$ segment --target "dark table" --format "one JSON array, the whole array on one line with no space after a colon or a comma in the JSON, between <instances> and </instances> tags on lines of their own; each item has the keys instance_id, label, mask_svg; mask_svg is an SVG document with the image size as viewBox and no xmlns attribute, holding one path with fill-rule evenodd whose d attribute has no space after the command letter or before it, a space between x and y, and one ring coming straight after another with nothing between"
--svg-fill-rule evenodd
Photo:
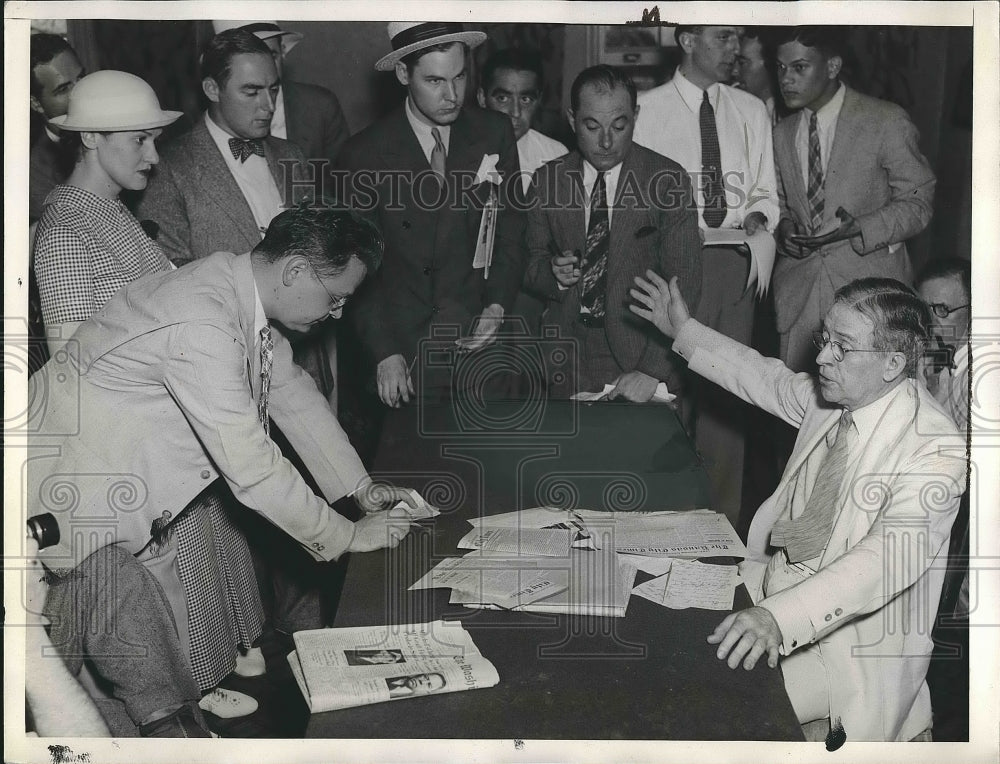
<instances>
[{"instance_id":1,"label":"dark table","mask_svg":"<svg viewBox=\"0 0 1000 764\"><path fill-rule=\"evenodd\" d=\"M456 403L436 405L422 404L389 414L376 461L375 475L419 489L443 514L416 527L398 549L352 556L335 623L337 627L461 619L480 650L497 668L501 683L494 688L418 698L312 715L306 737L391 738L722 740L802 740L800 729L784 690L780 670L770 670L762 660L752 672L728 669L705 639L725 614L697 609L671 611L634 595L624 619L473 610L448 604L449 589L406 592L406 588L444 557L460 555L455 543L471 529L466 518L548 504L620 511L682 509L706 506L706 477L672 409L654 404L543 402L533 411L530 402ZM743 586L737 589L736 609L751 604Z\"/></svg>"}]
</instances>

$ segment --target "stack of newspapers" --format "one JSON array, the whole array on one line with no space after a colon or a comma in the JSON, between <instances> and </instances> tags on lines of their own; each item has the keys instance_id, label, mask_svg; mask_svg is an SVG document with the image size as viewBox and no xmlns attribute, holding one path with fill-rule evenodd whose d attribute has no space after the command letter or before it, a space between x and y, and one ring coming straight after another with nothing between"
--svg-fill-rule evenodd
<instances>
[{"instance_id":1,"label":"stack of newspapers","mask_svg":"<svg viewBox=\"0 0 1000 764\"><path fill-rule=\"evenodd\" d=\"M451 588L450 602L468 607L567 614L624 617L633 591L668 607L708 606L685 591L705 583L719 592L711 606L723 608L727 593L731 604L737 574L734 566L704 565L693 560L704 557L744 557L747 551L724 515L707 511L671 512L607 512L542 507L483 517L470 521L474 528L457 545L469 551L462 557L444 558L409 589ZM675 562L675 587L683 582L685 592L665 589ZM658 578L634 588L639 569Z\"/></svg>"},{"instance_id":2,"label":"stack of newspapers","mask_svg":"<svg viewBox=\"0 0 1000 764\"><path fill-rule=\"evenodd\" d=\"M500 681L496 669L479 651L461 623L437 620L428 623L371 627L337 628L301 631L294 634L296 650L288 655L289 664L311 712L315 713L425 695L461 691L495 686Z\"/></svg>"}]
</instances>

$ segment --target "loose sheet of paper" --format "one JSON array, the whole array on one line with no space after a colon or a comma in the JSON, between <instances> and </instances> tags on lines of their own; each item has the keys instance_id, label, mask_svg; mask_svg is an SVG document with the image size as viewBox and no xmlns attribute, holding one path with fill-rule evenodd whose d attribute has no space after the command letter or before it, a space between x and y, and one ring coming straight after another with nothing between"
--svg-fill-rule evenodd
<instances>
[{"instance_id":1,"label":"loose sheet of paper","mask_svg":"<svg viewBox=\"0 0 1000 764\"><path fill-rule=\"evenodd\" d=\"M404 489L410 496L415 506L409 506L405 502L401 501L389 510L389 517L406 517L413 521L426 519L440 515L440 510L432 505L429 505L423 497L415 489Z\"/></svg>"},{"instance_id":2,"label":"loose sheet of paper","mask_svg":"<svg viewBox=\"0 0 1000 764\"><path fill-rule=\"evenodd\" d=\"M735 588L738 582L738 570L736 566L728 566L705 564L695 561L674 560L669 573L641 584L633 589L633 593L671 609L685 609L691 607L728 611L732 610Z\"/></svg>"},{"instance_id":3,"label":"loose sheet of paper","mask_svg":"<svg viewBox=\"0 0 1000 764\"><path fill-rule=\"evenodd\" d=\"M605 384L601 391L591 392L578 392L571 396L571 400L587 402L603 401L609 399L609 395L616 387L611 384ZM655 403L669 403L675 400L677 396L669 392L665 383L659 382L653 396L650 400Z\"/></svg>"},{"instance_id":4,"label":"loose sheet of paper","mask_svg":"<svg viewBox=\"0 0 1000 764\"><path fill-rule=\"evenodd\" d=\"M747 286L747 290L755 280L757 284L757 295L762 296L767 294L775 260L776 244L773 235L762 229L749 236L741 229L716 229L710 228L703 231L705 246L735 246L746 245L750 253L750 265Z\"/></svg>"}]
</instances>

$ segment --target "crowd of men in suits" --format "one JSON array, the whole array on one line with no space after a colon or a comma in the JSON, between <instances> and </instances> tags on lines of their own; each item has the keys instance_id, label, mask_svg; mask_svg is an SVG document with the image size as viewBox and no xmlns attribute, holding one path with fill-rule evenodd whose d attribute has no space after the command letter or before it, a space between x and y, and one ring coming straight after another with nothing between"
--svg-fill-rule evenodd
<instances>
[{"instance_id":1,"label":"crowd of men in suits","mask_svg":"<svg viewBox=\"0 0 1000 764\"><path fill-rule=\"evenodd\" d=\"M576 356L547 371L546 394L557 397L610 388L608 396L646 404L663 384L682 399L681 412L709 472L713 508L739 520L745 431L736 396L801 429L781 484L754 519L749 546L757 564L758 606L726 619L709 639L732 667L781 660L790 697L802 723L820 722L857 740L917 740L932 727L925 675L929 638L908 633L868 661L852 661L852 646L876 643L885 618L907 618L941 591L934 563L944 555L966 471L949 410L961 383L952 384L954 365L937 365L929 392L921 356L933 315L968 320L969 283L959 266L922 276L931 309L916 296L905 242L929 224L935 182L906 111L842 83L844 35L830 28L794 27L761 34L730 26L678 26L681 65L666 84L640 94L623 70L603 65L586 68L574 80L566 113L577 142L573 152L531 127L545 85L539 56L522 50L500 51L485 63L471 108L469 52L487 36L446 22L389 23L391 49L375 69L394 72L407 97L396 109L352 137L333 93L283 79L283 57L302 37L267 22L224 23L208 43L200 63L207 108L192 129L163 147L135 212L176 267L127 284L73 335L74 352L54 358L33 378L50 400L37 441L61 446L60 456L37 460L29 471L29 514L50 510L62 533L40 556L52 571L82 570L96 592L112 575L131 594L155 586L128 562L161 539L161 509L176 513L219 478L237 503L268 519L317 561L393 545L407 532L382 511L407 494L389 485L374 485L331 409L336 359L329 317L347 316L369 363L359 369L381 408L462 396L477 375L462 372L506 343L540 339L546 326L574 342ZM170 641L170 608L152 608L128 637L158 640L144 668L102 667L141 735L205 735L204 706L185 671L184 651ZM326 624L308 568L290 576L288 556L262 554L270 534L247 529L268 618L280 633ZM749 351L755 306L745 246L704 246L710 228L774 237L778 252L773 281L781 361ZM107 510L108 484L91 480L70 509L45 500L60 474L140 475L145 503L113 524L119 558L86 567L108 538L82 533L80 524ZM85 74L70 47L41 39L32 57L32 108L50 120L73 110L72 88ZM51 121L32 146L31 199L39 217L50 189L67 177L51 157L60 138ZM926 536L900 549L893 521L919 513L920 475L943 475L946 498L930 517ZM892 486L879 507L861 507L848 486L870 473L888 473ZM81 598L54 577L55 606L113 607L106 597ZM328 506L348 495L364 510L353 523ZM524 394L513 378L496 384L494 394ZM452 355L451 366L424 364L435 350ZM269 430L273 423L288 442L279 449ZM525 334L505 332L516 319Z\"/></svg>"}]
</instances>

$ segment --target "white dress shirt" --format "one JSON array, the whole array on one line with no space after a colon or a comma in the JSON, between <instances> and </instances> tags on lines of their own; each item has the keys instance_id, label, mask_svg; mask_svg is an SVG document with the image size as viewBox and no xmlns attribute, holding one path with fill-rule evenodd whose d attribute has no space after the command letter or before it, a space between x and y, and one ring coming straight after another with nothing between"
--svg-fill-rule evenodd
<instances>
[{"instance_id":1,"label":"white dress shirt","mask_svg":"<svg viewBox=\"0 0 1000 764\"><path fill-rule=\"evenodd\" d=\"M432 126L428 125L420 120L414 111L409 96L405 102L405 111L407 119L424 153L429 166L431 162L431 156L435 143L432 133ZM447 155L450 139L450 126L435 126L439 133Z\"/></svg>"},{"instance_id":2,"label":"white dress shirt","mask_svg":"<svg viewBox=\"0 0 1000 764\"><path fill-rule=\"evenodd\" d=\"M764 104L759 98L743 91L717 83L708 88L709 100L715 113L728 212L721 228L740 228L746 216L753 212L760 212L766 217L768 230L773 231L779 216L770 119ZM699 212L699 226L707 228L703 218L704 198L698 183L702 168L700 116L703 90L692 83L678 70L671 81L638 95L639 110L634 135L636 142L677 162L690 174Z\"/></svg>"},{"instance_id":3,"label":"white dress shirt","mask_svg":"<svg viewBox=\"0 0 1000 764\"><path fill-rule=\"evenodd\" d=\"M583 182L587 195L588 202L585 208L585 227L589 227L590 220L591 204L598 174L598 170L585 159L582 163L583 169ZM607 199L609 229L613 218L613 204L616 194L618 182L622 166L622 162L609 170L605 171L605 183Z\"/></svg>"},{"instance_id":4,"label":"white dress shirt","mask_svg":"<svg viewBox=\"0 0 1000 764\"><path fill-rule=\"evenodd\" d=\"M206 113L206 124L208 131L218 148L243 195L263 236L272 219L281 211L283 202L278 188L265 158L254 154L250 156L243 162L234 157L228 142L232 136L221 128Z\"/></svg>"},{"instance_id":5,"label":"white dress shirt","mask_svg":"<svg viewBox=\"0 0 1000 764\"><path fill-rule=\"evenodd\" d=\"M527 192L532 180L535 171L545 163L568 153L566 147L561 143L533 129L529 129L517 142L517 146L523 190Z\"/></svg>"}]
</instances>

